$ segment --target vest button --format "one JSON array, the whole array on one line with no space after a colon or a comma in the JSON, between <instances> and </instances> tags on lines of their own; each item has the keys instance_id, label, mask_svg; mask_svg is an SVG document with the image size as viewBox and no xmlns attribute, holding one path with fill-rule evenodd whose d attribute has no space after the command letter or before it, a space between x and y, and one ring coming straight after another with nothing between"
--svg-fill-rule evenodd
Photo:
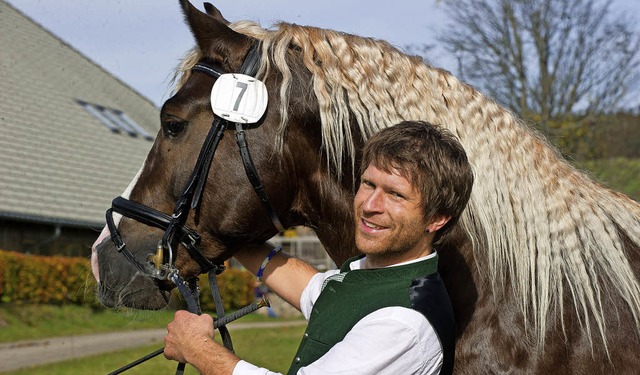
<instances>
[{"instance_id":1,"label":"vest button","mask_svg":"<svg viewBox=\"0 0 640 375\"><path fill-rule=\"evenodd\" d=\"M296 357L294 361L296 362L294 363L300 363L301 359L300 357Z\"/></svg>"},{"instance_id":2,"label":"vest button","mask_svg":"<svg viewBox=\"0 0 640 375\"><path fill-rule=\"evenodd\" d=\"M306 331L304 334L305 339L306 338L310 336L309 335Z\"/></svg>"}]
</instances>

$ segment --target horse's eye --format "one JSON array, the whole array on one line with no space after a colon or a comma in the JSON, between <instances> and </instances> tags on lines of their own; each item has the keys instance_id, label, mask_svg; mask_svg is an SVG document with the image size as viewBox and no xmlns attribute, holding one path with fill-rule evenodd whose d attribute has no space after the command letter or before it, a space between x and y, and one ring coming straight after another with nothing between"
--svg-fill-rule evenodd
<instances>
[{"instance_id":1,"label":"horse's eye","mask_svg":"<svg viewBox=\"0 0 640 375\"><path fill-rule=\"evenodd\" d=\"M163 130L165 134L169 137L174 137L180 134L185 128L187 123L186 121L181 121L172 120L168 121L163 122Z\"/></svg>"}]
</instances>

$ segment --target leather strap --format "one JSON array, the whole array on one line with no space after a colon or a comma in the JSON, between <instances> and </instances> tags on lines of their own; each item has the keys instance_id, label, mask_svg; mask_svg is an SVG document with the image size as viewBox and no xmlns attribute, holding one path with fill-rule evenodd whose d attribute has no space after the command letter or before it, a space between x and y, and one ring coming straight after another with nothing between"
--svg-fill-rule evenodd
<instances>
[{"instance_id":1,"label":"leather strap","mask_svg":"<svg viewBox=\"0 0 640 375\"><path fill-rule=\"evenodd\" d=\"M277 214L267 195L254 164L249 151L244 132L243 125L239 123L236 123L236 137L244 167L247 177L263 205L265 207L272 222L276 228L280 232L284 231L285 229L281 223Z\"/></svg>"},{"instance_id":2,"label":"leather strap","mask_svg":"<svg viewBox=\"0 0 640 375\"><path fill-rule=\"evenodd\" d=\"M211 270L208 274L209 283L216 312L218 319L222 318L225 315L224 310L224 306L222 300L217 282L217 270ZM223 343L226 348L232 352L234 352L231 336L227 327L225 326L218 327Z\"/></svg>"}]
</instances>

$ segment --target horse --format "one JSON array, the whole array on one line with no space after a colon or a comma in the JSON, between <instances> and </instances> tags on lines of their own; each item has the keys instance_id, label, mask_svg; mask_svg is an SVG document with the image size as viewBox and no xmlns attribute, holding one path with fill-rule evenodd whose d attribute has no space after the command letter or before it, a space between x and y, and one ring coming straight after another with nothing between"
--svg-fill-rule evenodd
<instances>
[{"instance_id":1,"label":"horse","mask_svg":"<svg viewBox=\"0 0 640 375\"><path fill-rule=\"evenodd\" d=\"M313 229L336 265L356 254L352 200L358 183L362 146L374 132L404 120L421 120L445 127L458 137L467 152L476 177L470 202L453 233L438 247L441 273L452 301L457 325L455 374L533 373L563 373L567 374L638 373L640 358L640 204L621 193L610 190L568 163L543 137L508 110L443 69L429 66L416 56L408 56L385 41L320 28L281 22L268 29L250 21L228 22L214 6L205 2L205 13L183 0L179 1L196 43L177 69L175 94L162 105L160 130L141 170L122 196L169 216L198 160L197 150L203 143L214 119L209 96L217 77L194 69L199 64L238 74L252 48L260 58L255 77L265 84L269 103L261 119L246 130L246 141L266 195L283 227L305 226ZM252 190L233 138L221 137L207 173L198 208L189 212L183 224L199 232L201 253L212 262L222 262L239 249L258 246L279 232L260 198ZM92 260L102 303L156 310L166 306L173 283L148 277L118 253L106 228L94 245ZM133 257L144 263L163 237L163 230L120 215L115 222ZM189 251L179 244L173 262L183 277L196 277L202 270Z\"/></svg>"}]
</instances>

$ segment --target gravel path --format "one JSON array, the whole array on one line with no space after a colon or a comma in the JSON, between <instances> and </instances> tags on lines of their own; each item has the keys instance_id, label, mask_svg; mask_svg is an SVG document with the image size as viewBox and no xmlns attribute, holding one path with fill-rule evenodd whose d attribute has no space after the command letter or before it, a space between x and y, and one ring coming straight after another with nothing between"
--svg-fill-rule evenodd
<instances>
[{"instance_id":1,"label":"gravel path","mask_svg":"<svg viewBox=\"0 0 640 375\"><path fill-rule=\"evenodd\" d=\"M88 335L83 335L24 341L8 343L0 343L0 372L12 371L22 368L73 359L147 345L158 344L158 348L162 347L166 329L139 330ZM253 328L273 328L306 324L306 321L287 321L281 322L233 323L228 326L230 330L235 330Z\"/></svg>"}]
</instances>

